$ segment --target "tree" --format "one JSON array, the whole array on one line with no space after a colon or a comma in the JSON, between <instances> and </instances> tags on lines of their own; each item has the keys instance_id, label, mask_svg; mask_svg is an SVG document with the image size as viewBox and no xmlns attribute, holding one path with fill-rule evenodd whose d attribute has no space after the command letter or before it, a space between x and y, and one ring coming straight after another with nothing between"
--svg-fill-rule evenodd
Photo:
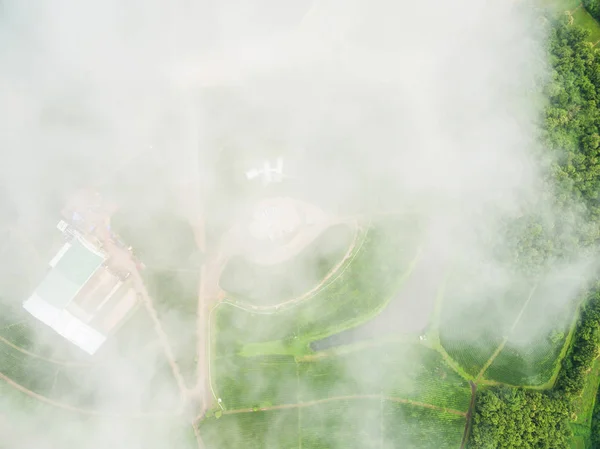
<instances>
[{"instance_id":1,"label":"tree","mask_svg":"<svg viewBox=\"0 0 600 449\"><path fill-rule=\"evenodd\" d=\"M477 399L473 421L473 428L469 446L474 449L484 449L532 447L555 449L568 447L572 435L569 423L571 410L568 402L553 393L548 394L505 387L482 390Z\"/></svg>"},{"instance_id":2,"label":"tree","mask_svg":"<svg viewBox=\"0 0 600 449\"><path fill-rule=\"evenodd\" d=\"M600 0L583 0L583 4L584 6L587 10L596 20L600 20Z\"/></svg>"}]
</instances>

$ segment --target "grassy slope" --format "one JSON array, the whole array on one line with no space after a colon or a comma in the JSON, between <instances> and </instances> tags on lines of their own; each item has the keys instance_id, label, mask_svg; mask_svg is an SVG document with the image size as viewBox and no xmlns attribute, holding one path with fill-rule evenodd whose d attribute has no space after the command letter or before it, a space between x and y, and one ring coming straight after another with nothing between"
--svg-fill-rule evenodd
<instances>
[{"instance_id":1,"label":"grassy slope","mask_svg":"<svg viewBox=\"0 0 600 449\"><path fill-rule=\"evenodd\" d=\"M464 417L449 414L441 411L425 409L409 405L383 402L377 399L365 399L363 400L342 400L282 410L261 411L224 415L219 418L208 418L201 423L200 428L205 444L214 449L224 448L231 449L253 448L272 449L342 449L396 448L413 449L459 448L464 426Z\"/></svg>"},{"instance_id":2,"label":"grassy slope","mask_svg":"<svg viewBox=\"0 0 600 449\"><path fill-rule=\"evenodd\" d=\"M552 387L556 372L565 353L576 323L574 318L577 314L579 302L573 301L566 304L554 304L548 300L555 292L571 288L569 281L558 279L550 279L538 285L519 320L510 334L506 344L485 373L485 378L511 385L526 386L530 387L541 386ZM538 318L540 310L544 310L545 319L542 323ZM551 329L546 329L546 321L556 323ZM551 340L553 334L562 337Z\"/></svg>"},{"instance_id":3,"label":"grassy slope","mask_svg":"<svg viewBox=\"0 0 600 449\"><path fill-rule=\"evenodd\" d=\"M353 345L344 351L328 351L316 358L300 357L307 352L295 346L294 339L285 338L291 328L302 343L325 334L339 331L340 323L347 323L347 310L339 307L340 301L356 320L356 314L367 319L385 303L367 301L362 307L356 300L371 296L373 285L389 284L395 292L397 282L384 281L403 277L387 261L391 256L404 272L414 258L415 242L410 242L411 251L398 251L408 243L395 232L378 238L384 245L372 255L368 245L362 261L357 258L339 286L347 291L348 284L356 286L345 295L329 289L290 311L271 315L252 314L230 306L222 308L217 314L216 353L213 362L213 384L227 412L220 418L208 418L201 425L201 431L209 441L214 440L214 447L300 447L330 448L335 447L459 447L465 423L464 416L443 412L447 408L466 413L470 399L470 390L467 382L450 368L436 351L415 343L388 341L373 345ZM319 403L301 410L299 422L288 413L290 409L232 414L237 409L253 409L295 405L332 397L341 397L331 403ZM437 410L418 405L367 399L363 395L377 395L441 407ZM280 440L263 440L273 425L264 421L276 421ZM356 278L369 278L363 285ZM312 316L317 317L319 328L312 321ZM361 396L351 400L342 397ZM353 413L359 413L354 423Z\"/></svg>"}]
</instances>

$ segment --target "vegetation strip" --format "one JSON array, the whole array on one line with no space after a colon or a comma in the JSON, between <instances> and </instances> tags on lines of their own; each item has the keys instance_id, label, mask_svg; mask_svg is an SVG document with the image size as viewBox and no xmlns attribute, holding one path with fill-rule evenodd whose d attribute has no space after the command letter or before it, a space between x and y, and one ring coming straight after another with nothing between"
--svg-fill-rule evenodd
<instances>
[{"instance_id":1,"label":"vegetation strip","mask_svg":"<svg viewBox=\"0 0 600 449\"><path fill-rule=\"evenodd\" d=\"M247 413L259 411L267 411L289 409L301 407L308 407L325 403L344 400L350 400L373 399L383 400L436 410L459 416L467 417L467 412L462 412L458 410L436 406L431 404L424 403L407 399L394 397L385 396L380 394L364 394L362 395L353 395L339 396L291 404L286 404L264 407L254 407L230 410L224 410L222 414L234 414Z\"/></svg>"}]
</instances>

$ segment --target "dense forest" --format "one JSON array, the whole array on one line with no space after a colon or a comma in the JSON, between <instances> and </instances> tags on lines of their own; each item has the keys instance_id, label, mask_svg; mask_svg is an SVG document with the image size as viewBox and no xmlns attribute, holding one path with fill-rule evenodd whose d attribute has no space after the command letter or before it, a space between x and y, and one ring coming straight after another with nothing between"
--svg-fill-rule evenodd
<instances>
[{"instance_id":1,"label":"dense forest","mask_svg":"<svg viewBox=\"0 0 600 449\"><path fill-rule=\"evenodd\" d=\"M600 52L587 42L588 32L580 27L570 25L565 21L551 22L547 44L551 73L543 91L546 103L540 122L542 165L548 167L546 197L540 200L550 202L555 212L550 220L535 212L525 216L509 226L509 235L515 243L514 250L519 269L530 274L535 274L553 260L565 260L586 250L593 251L600 238ZM530 447L561 448L568 447L571 434L569 423L572 399L581 394L587 374L600 351L600 285L596 285L586 301L581 313L570 349L562 363L561 371L553 390L543 393L500 387L484 390L478 395L473 420L473 429L469 444L473 448L501 448ZM596 407L593 425L592 447L600 447L600 407ZM600 17L600 0L586 0L585 5L594 16Z\"/></svg>"},{"instance_id":2,"label":"dense forest","mask_svg":"<svg viewBox=\"0 0 600 449\"><path fill-rule=\"evenodd\" d=\"M600 21L600 0L583 0L583 4L588 11L595 19Z\"/></svg>"},{"instance_id":3,"label":"dense forest","mask_svg":"<svg viewBox=\"0 0 600 449\"><path fill-rule=\"evenodd\" d=\"M473 429L471 437L471 447L484 449L507 448L541 448L556 449L568 447L570 432L569 424L570 410L568 401L561 400L555 393L548 394L504 387L491 390L484 390L478 395L476 412L473 418Z\"/></svg>"},{"instance_id":4,"label":"dense forest","mask_svg":"<svg viewBox=\"0 0 600 449\"><path fill-rule=\"evenodd\" d=\"M541 150L540 155L540 165L548 168L546 175L546 187L537 204L531 205L530 212L508 225L508 241L512 243L512 259L520 272L534 274L542 270L552 261L569 260L599 242L600 234L600 55L587 41L588 32L580 27L570 25L565 21L552 24L548 39L548 51L551 70L548 82L541 89L546 101L546 107L539 121Z\"/></svg>"},{"instance_id":5,"label":"dense forest","mask_svg":"<svg viewBox=\"0 0 600 449\"><path fill-rule=\"evenodd\" d=\"M598 351L600 346L600 288L597 287L595 292L590 295L581 313L575 334L568 354L563 361L560 373L555 386L556 390L565 396L576 396L581 394L583 390L585 382L585 376L592 366L593 362L598 355Z\"/></svg>"}]
</instances>

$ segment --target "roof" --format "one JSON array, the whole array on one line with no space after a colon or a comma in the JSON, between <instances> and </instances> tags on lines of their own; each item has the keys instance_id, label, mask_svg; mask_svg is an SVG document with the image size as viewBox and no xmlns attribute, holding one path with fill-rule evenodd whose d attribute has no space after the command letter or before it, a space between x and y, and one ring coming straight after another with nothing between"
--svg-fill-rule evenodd
<instances>
[{"instance_id":1,"label":"roof","mask_svg":"<svg viewBox=\"0 0 600 449\"><path fill-rule=\"evenodd\" d=\"M90 354L95 353L105 340L105 336L76 317L66 309L68 305L103 263L105 259L104 255L78 235L71 241L62 246L50 263L51 269L33 294L23 303L23 307L36 318L85 351Z\"/></svg>"},{"instance_id":2,"label":"roof","mask_svg":"<svg viewBox=\"0 0 600 449\"><path fill-rule=\"evenodd\" d=\"M61 308L66 306L76 295L94 273L104 262L104 257L98 252L78 238L75 238L67 248L67 244L61 249L57 255L63 254L56 262L53 258L54 267L48 273L36 290L36 295L43 300L56 307Z\"/></svg>"},{"instance_id":3,"label":"roof","mask_svg":"<svg viewBox=\"0 0 600 449\"><path fill-rule=\"evenodd\" d=\"M24 302L23 307L36 318L53 329L65 338L89 354L94 354L107 338L99 332L83 322L64 309L58 308L46 302L35 293L29 299Z\"/></svg>"}]
</instances>

